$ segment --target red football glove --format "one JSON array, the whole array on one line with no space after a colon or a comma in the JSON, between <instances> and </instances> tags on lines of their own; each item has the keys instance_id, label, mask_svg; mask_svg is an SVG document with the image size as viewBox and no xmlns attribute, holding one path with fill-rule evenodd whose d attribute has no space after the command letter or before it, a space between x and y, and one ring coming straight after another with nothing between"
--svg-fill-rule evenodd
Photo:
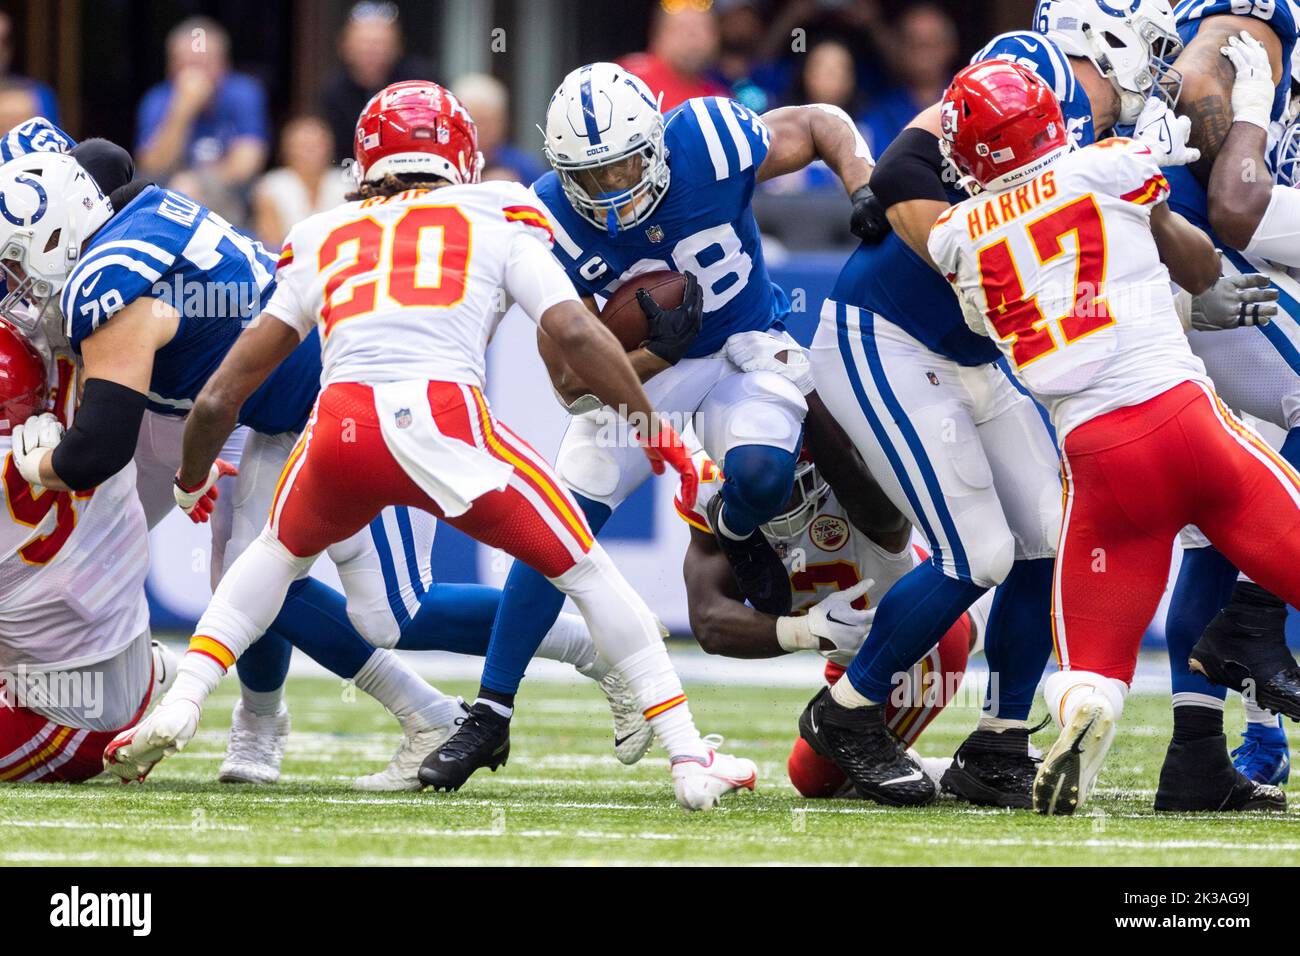
<instances>
[{"instance_id":1,"label":"red football glove","mask_svg":"<svg viewBox=\"0 0 1300 956\"><path fill-rule=\"evenodd\" d=\"M209 521L219 495L217 483L220 478L238 474L238 469L224 460L218 458L211 467L208 475L204 481L197 486L188 489L182 484L178 473L174 480L173 492L177 504L194 523L205 523Z\"/></svg>"},{"instance_id":2,"label":"red football glove","mask_svg":"<svg viewBox=\"0 0 1300 956\"><path fill-rule=\"evenodd\" d=\"M698 491L698 475L690 454L680 437L670 426L661 420L657 436L651 439L642 446L655 474L664 474L665 464L669 465L680 475L680 492L679 499L686 510L693 509L696 503Z\"/></svg>"}]
</instances>

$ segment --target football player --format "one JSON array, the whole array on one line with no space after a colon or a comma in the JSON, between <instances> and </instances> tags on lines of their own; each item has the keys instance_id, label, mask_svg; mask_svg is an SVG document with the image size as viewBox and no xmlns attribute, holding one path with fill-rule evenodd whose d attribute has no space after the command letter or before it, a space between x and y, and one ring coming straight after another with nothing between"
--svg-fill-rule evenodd
<instances>
[{"instance_id":1,"label":"football player","mask_svg":"<svg viewBox=\"0 0 1300 956\"><path fill-rule=\"evenodd\" d=\"M925 110L882 156L871 183L894 231L877 244L861 246L849 260L825 306L811 353L819 393L852 438L883 487L929 540L932 557L892 589L879 607L863 653L836 687L833 712L847 721L851 709L867 708L877 740L884 742L878 703L886 699L894 676L906 672L980 594L997 585L984 646L990 669L1000 676L979 725L959 750L969 780L980 780L986 762L1004 772L1009 751L1020 753L1020 773L998 772L996 787L1005 806L1025 806L1037 767L1029 752L1027 719L1050 648L1050 586L1059 520L1059 470L1051 437L1034 407L996 366L997 348L965 327L957 301L929 259L925 244L932 223L951 203L964 197L939 152L940 108ZM1141 0L1105 19L1106 52L1063 32L1013 32L996 38L974 58L1017 62L1041 75L1061 100L1072 145L1081 146L1118 124L1138 124L1167 164L1188 161L1187 122L1172 118L1165 58L1179 43L1165 0ZM1245 299L1268 299L1265 280L1240 278L1219 284L1189 307L1193 321L1207 326L1242 321ZM900 748L894 761L865 760L861 734L845 735L845 761L885 780L907 775L910 769ZM919 779L915 801L931 800L934 790ZM1065 18L1077 32L1092 37L1078 19ZM944 786L963 797L961 780L950 780Z\"/></svg>"},{"instance_id":2,"label":"football player","mask_svg":"<svg viewBox=\"0 0 1300 956\"><path fill-rule=\"evenodd\" d=\"M173 490L172 476L179 465L181 429L194 392L229 348L241 326L240 313L272 290L261 247L183 197L145 184L126 186L133 173L128 155L105 140L78 144L40 118L24 123L0 140L0 153L11 160L0 174L0 194L11 217L20 217L23 201L47 193L48 163L64 167L86 190L74 212L95 208L94 187L109 187L108 208L117 211L88 237L79 261L69 248L67 261L79 263L63 288L87 289L125 314L127 324L149 326L181 309L176 335L153 356L147 411L131 419L128 409L147 400L113 381L93 379L106 366L109 374L146 373L147 350L107 352L93 348L83 370L90 396L72 433L46 428L49 441L90 443L93 451L126 460L130 449L109 450L106 437L138 420L133 472L150 527L162 518L176 494L192 517L213 520L214 577L260 529L278 474L317 393L320 364L315 335L240 410L241 423L222 452L243 471L224 508L197 491ZM334 549L346 588L362 594L361 610L315 579L298 580L274 626L289 639L273 638L259 667L249 670L234 712L228 750L217 777L226 782L274 783L278 778L290 721L281 698L290 642L376 699L399 720L404 738L387 769L356 781L364 789L415 789L419 761L446 738L463 709L457 701L440 695L387 647L484 653L501 593L489 587L433 584L429 557L434 521L422 512L388 508L351 542ZM565 614L544 640L540 655L572 663L600 684L615 714L616 755L624 762L635 762L650 744L650 734L624 684L597 659L582 620ZM27 224L13 222L5 253L10 282L3 308L36 332L47 326L29 312L25 300L37 297L53 319L62 313L45 300L67 262L40 260L38 267L50 270L44 291L25 279L35 244L60 252L57 236L72 234L65 204L39 206ZM105 322L122 318L111 310L96 321L70 324L74 342L98 340ZM52 457L53 446L19 458L34 478L42 457ZM87 301L75 307L84 316L96 316L97 304ZM179 226L181 214L194 217L189 231ZM247 299L223 299L233 288ZM149 234L150 241L122 237ZM86 178L83 160L95 173ZM54 324L55 338L67 330Z\"/></svg>"},{"instance_id":3,"label":"football player","mask_svg":"<svg viewBox=\"0 0 1300 956\"><path fill-rule=\"evenodd\" d=\"M1060 442L1065 486L1064 514L1053 588L1053 632L1061 669L1045 682L1047 707L1062 729L1039 769L1033 787L1033 808L1043 814L1071 814L1084 805L1114 737L1143 634L1165 590L1171 546L1184 525L1196 523L1237 566L1294 601L1300 594L1300 476L1218 400L1203 364L1190 350L1169 283L1195 294L1209 289L1221 279L1220 257L1209 237L1165 205L1171 189L1150 148L1119 137L1071 152L1060 104L1042 78L1015 63L987 62L967 67L953 80L943 103L945 152L971 185L972 196L939 217L929 240L929 253L954 287L971 331L992 338L1019 380L1049 411ZM1285 809L1282 790L1237 777L1246 809Z\"/></svg>"},{"instance_id":4,"label":"football player","mask_svg":"<svg viewBox=\"0 0 1300 956\"><path fill-rule=\"evenodd\" d=\"M675 794L684 809L707 809L732 790L755 786L755 764L711 749L700 737L653 616L596 543L579 509L537 454L493 416L483 395L486 342L501 317L494 304L502 287L585 367L599 395L639 420L638 440L656 471L669 464L681 474L683 501L694 503L696 475L674 430L658 420L617 340L582 304L549 250L551 227L520 185L478 182L482 162L473 121L460 103L437 84L415 81L391 85L371 99L357 125L355 144L360 187L353 201L294 226L281 256L276 293L200 394L187 426L181 480L186 484L209 472L244 403L318 325L324 325L323 389L308 428L285 466L264 530L222 580L181 664L176 684L149 718L109 744L105 764L126 779L141 777L162 757L184 746L196 730L204 700L241 653L265 631L291 582L322 551L366 526L383 507L397 503L422 508L477 538L535 566L574 600L591 627L596 646L636 694L646 720L669 754ZM508 716L492 700L479 700L467 711L458 734L424 760L419 780L436 789L457 789L467 780L458 746L481 753L494 770L509 758Z\"/></svg>"},{"instance_id":5,"label":"football player","mask_svg":"<svg viewBox=\"0 0 1300 956\"><path fill-rule=\"evenodd\" d=\"M741 590L756 606L780 615L789 610L786 571L758 528L781 510L791 488L810 383L805 355L780 324L790 309L789 298L768 276L751 202L755 184L823 159L860 207L872 160L868 149L847 113L827 105L784 108L759 116L735 101L717 97L691 99L662 116L656 92L614 63L592 63L570 72L553 95L546 117L545 150L553 170L534 184L535 200L555 231L555 253L590 307L642 273L667 269L687 274L683 304L663 310L646 293L637 296L648 317L648 340L628 355L658 411L692 417L703 446L727 470L724 488L712 503L711 521ZM651 472L636 447L607 440L618 416L591 395L582 370L540 333L538 342L562 401L572 414L555 466L596 532ZM560 609L563 597L538 574L516 563L506 586L501 615L485 663L480 694L509 709L535 643ZM786 360L804 368L803 387L765 370Z\"/></svg>"},{"instance_id":6,"label":"football player","mask_svg":"<svg viewBox=\"0 0 1300 956\"><path fill-rule=\"evenodd\" d=\"M73 365L64 357L48 363L34 344L7 322L0 321L0 538L0 748L0 782L79 782L102 773L102 750L120 729L132 725L176 675L176 660L164 647L151 642L144 579L148 567L146 526L130 465L96 488L79 494L33 489L17 470L12 449L22 422L49 410L54 420L67 420L75 405Z\"/></svg>"},{"instance_id":7,"label":"football player","mask_svg":"<svg viewBox=\"0 0 1300 956\"><path fill-rule=\"evenodd\" d=\"M918 556L911 543L911 525L893 508L882 514L874 484L845 438L839 445L817 444L819 460L848 456L857 473L855 481L838 483L847 490L842 500L826 481L806 443L799 460L787 509L761 527L788 570L789 586L795 597L791 615L768 615L745 603L708 520L708 502L722 490L723 473L700 447L693 454L699 477L699 495L692 509L675 500L678 512L692 530L683 568L692 634L707 653L746 659L767 658L810 650L826 656L825 677L829 686L839 680L870 627L875 606L891 586L917 563ZM983 600L960 619L902 681L886 704L886 726L909 747L956 693L964 675L967 657L979 638L977 620L985 609ZM827 797L854 792L839 767L817 754L801 737L796 739L787 764L791 783L805 797ZM890 804L889 787L858 795Z\"/></svg>"}]
</instances>

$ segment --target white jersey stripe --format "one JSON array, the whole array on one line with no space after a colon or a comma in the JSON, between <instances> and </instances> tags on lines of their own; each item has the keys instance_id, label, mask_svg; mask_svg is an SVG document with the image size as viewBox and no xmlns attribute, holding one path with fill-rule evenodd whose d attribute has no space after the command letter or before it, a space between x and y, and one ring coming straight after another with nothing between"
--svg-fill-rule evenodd
<instances>
[{"instance_id":1,"label":"white jersey stripe","mask_svg":"<svg viewBox=\"0 0 1300 956\"><path fill-rule=\"evenodd\" d=\"M24 758L44 744L49 737L59 727L52 721L47 721L27 742L0 759L0 771L6 766Z\"/></svg>"},{"instance_id":2,"label":"white jersey stripe","mask_svg":"<svg viewBox=\"0 0 1300 956\"><path fill-rule=\"evenodd\" d=\"M78 748L83 742L90 731L83 729L79 729L62 744L55 755L38 764L27 773L15 781L20 783L33 782L47 775L70 761L75 755Z\"/></svg>"},{"instance_id":3,"label":"white jersey stripe","mask_svg":"<svg viewBox=\"0 0 1300 956\"><path fill-rule=\"evenodd\" d=\"M691 109L695 114L711 160L714 168L715 179L719 181L726 179L729 171L728 161L715 125L708 111L704 100L696 98L689 101Z\"/></svg>"},{"instance_id":4,"label":"white jersey stripe","mask_svg":"<svg viewBox=\"0 0 1300 956\"><path fill-rule=\"evenodd\" d=\"M581 257L583 251L566 231L558 218L552 214L534 190L530 188L529 192L539 211L545 215L551 227L555 240L570 258L577 259Z\"/></svg>"},{"instance_id":5,"label":"white jersey stripe","mask_svg":"<svg viewBox=\"0 0 1300 956\"><path fill-rule=\"evenodd\" d=\"M736 116L728 99L714 96L713 100L734 143L737 151L739 162L739 171L743 171L751 167L753 163L752 153L748 141L741 130Z\"/></svg>"}]
</instances>

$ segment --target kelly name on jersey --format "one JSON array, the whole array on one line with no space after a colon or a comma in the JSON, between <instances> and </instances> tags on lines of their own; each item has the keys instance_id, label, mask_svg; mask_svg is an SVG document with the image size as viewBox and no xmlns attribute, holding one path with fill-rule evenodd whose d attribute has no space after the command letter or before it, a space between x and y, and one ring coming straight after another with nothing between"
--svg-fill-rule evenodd
<instances>
[{"instance_id":1,"label":"kelly name on jersey","mask_svg":"<svg viewBox=\"0 0 1300 956\"><path fill-rule=\"evenodd\" d=\"M612 237L572 210L554 171L544 176L532 187L554 230L555 253L581 293L604 298L635 275L666 269L695 273L704 293L704 315L701 332L686 357L702 357L718 351L733 333L768 329L786 318L790 308L788 296L769 279L763 256L760 233L751 208L757 170L767 155L771 133L759 117L738 103L720 96L689 99L666 115L665 140L670 173L669 188L649 219Z\"/></svg>"}]
</instances>

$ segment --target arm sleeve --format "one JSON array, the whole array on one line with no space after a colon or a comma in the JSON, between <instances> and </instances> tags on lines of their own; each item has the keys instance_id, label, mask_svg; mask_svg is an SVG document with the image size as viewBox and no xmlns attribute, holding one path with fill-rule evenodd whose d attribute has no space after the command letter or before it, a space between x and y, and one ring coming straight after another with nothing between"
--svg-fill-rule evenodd
<instances>
[{"instance_id":1,"label":"arm sleeve","mask_svg":"<svg viewBox=\"0 0 1300 956\"><path fill-rule=\"evenodd\" d=\"M114 382L93 378L86 381L82 399L71 428L53 452L51 463L57 476L75 491L83 491L98 486L126 467L133 457L139 430L147 402L146 395Z\"/></svg>"},{"instance_id":2,"label":"arm sleeve","mask_svg":"<svg viewBox=\"0 0 1300 956\"><path fill-rule=\"evenodd\" d=\"M1290 268L1300 267L1300 190L1290 187L1275 185L1272 190L1270 202L1249 244L1244 252Z\"/></svg>"},{"instance_id":3,"label":"arm sleeve","mask_svg":"<svg viewBox=\"0 0 1300 956\"><path fill-rule=\"evenodd\" d=\"M306 292L311 278L308 267L295 257L294 250L295 229L291 229L281 252L276 271L276 289L264 308L265 313L293 328L302 340L312 331L315 324L314 310L308 307Z\"/></svg>"},{"instance_id":4,"label":"arm sleeve","mask_svg":"<svg viewBox=\"0 0 1300 956\"><path fill-rule=\"evenodd\" d=\"M940 152L938 138L925 129L910 128L903 131L885 151L871 174L870 187L886 209L899 203L911 200L949 201L943 182L943 174L946 164Z\"/></svg>"},{"instance_id":5,"label":"arm sleeve","mask_svg":"<svg viewBox=\"0 0 1300 956\"><path fill-rule=\"evenodd\" d=\"M535 323L540 321L541 317L549 308L563 301L580 301L578 294L564 270L542 241L523 232L516 232L506 262L505 274L507 290Z\"/></svg>"}]
</instances>

